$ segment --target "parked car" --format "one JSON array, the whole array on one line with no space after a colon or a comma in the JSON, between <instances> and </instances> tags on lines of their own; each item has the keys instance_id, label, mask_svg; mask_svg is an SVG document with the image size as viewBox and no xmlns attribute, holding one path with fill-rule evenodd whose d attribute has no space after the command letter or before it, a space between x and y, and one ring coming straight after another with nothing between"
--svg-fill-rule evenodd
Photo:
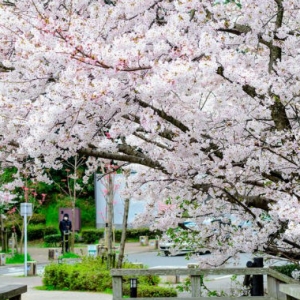
<instances>
[{"instance_id":1,"label":"parked car","mask_svg":"<svg viewBox=\"0 0 300 300\"><path fill-rule=\"evenodd\" d=\"M208 254L211 252L209 248L202 247L200 250L198 245L193 246L187 243L181 243L180 245L176 245L172 239L166 234L160 241L158 246L161 253L162 253L166 256L172 255L172 256L176 255L180 255L189 253ZM252 222L248 220L241 220L233 214L224 214L219 216L207 218L202 221L203 226L211 226L214 224L218 224L218 226L228 225L232 225L241 228L247 228L252 226ZM183 228L188 229L193 229L197 224L191 221L186 221L181 224ZM213 234L218 234L219 230L217 227L211 230ZM230 238L230 234L226 235L225 234L225 238Z\"/></svg>"},{"instance_id":2,"label":"parked car","mask_svg":"<svg viewBox=\"0 0 300 300\"><path fill-rule=\"evenodd\" d=\"M160 252L166 256L170 256L181 255L189 253L208 254L210 253L209 249L205 248L201 248L200 251L196 246L194 247L185 243L179 244L181 245L176 245L172 239L167 235L165 235L160 241L158 247L159 245L159 248ZM183 222L183 227L188 228L192 228L196 225L194 222L186 221L187 222Z\"/></svg>"}]
</instances>

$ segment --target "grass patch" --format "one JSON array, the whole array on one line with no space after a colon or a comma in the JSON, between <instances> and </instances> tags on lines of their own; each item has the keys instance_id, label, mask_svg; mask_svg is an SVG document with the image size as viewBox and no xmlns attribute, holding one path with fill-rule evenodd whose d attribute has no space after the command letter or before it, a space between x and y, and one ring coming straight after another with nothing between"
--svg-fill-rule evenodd
<instances>
[{"instance_id":1,"label":"grass patch","mask_svg":"<svg viewBox=\"0 0 300 300\"><path fill-rule=\"evenodd\" d=\"M52 286L35 286L37 287L33 287L37 290L46 291L50 290L54 290L54 287Z\"/></svg>"},{"instance_id":2,"label":"grass patch","mask_svg":"<svg viewBox=\"0 0 300 300\"><path fill-rule=\"evenodd\" d=\"M75 258L79 258L81 257L77 254L71 252L67 252L67 253L62 254L64 255L59 256L59 259Z\"/></svg>"},{"instance_id":3,"label":"grass patch","mask_svg":"<svg viewBox=\"0 0 300 300\"><path fill-rule=\"evenodd\" d=\"M107 288L102 292L104 293L112 295L113 294L113 290L109 288Z\"/></svg>"},{"instance_id":4,"label":"grass patch","mask_svg":"<svg viewBox=\"0 0 300 300\"><path fill-rule=\"evenodd\" d=\"M6 260L6 264L20 264L24 263L25 259L24 254L15 254L11 257L7 257ZM27 261L31 261L32 260L29 254L27 254Z\"/></svg>"}]
</instances>

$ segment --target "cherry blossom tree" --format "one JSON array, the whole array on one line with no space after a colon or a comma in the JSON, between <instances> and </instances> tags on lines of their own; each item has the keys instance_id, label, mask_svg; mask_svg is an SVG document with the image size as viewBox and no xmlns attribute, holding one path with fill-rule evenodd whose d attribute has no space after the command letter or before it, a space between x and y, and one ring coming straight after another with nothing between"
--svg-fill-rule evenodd
<instances>
[{"instance_id":1,"label":"cherry blossom tree","mask_svg":"<svg viewBox=\"0 0 300 300\"><path fill-rule=\"evenodd\" d=\"M74 0L14 1L3 1L0 7L1 115L1 149L0 158L3 167L10 165L21 166L24 158L30 163L32 172L38 174L40 180L48 180L42 171L48 168L61 168L61 161L78 154L87 158L87 177L105 160L113 160L121 164L137 164L147 168L134 184L135 197L145 194L153 199L142 219L161 229L175 227L186 218L193 219L198 225L188 231L188 240L207 245L217 253L207 264L217 264L241 251L260 250L272 254L295 258L300 247L299 198L299 43L300 3L293 0L119 0L112 1ZM242 228L223 220L217 227L202 225L206 217L222 217L236 214L238 219L252 221L252 227ZM158 201L163 201L172 208L153 217ZM137 188L137 184L146 185L144 189Z\"/></svg>"}]
</instances>

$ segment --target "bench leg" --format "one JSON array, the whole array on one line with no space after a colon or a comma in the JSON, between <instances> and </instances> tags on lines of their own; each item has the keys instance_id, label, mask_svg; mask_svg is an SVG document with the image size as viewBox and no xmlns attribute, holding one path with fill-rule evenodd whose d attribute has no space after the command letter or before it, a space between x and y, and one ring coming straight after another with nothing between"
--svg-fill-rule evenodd
<instances>
[{"instance_id":1,"label":"bench leg","mask_svg":"<svg viewBox=\"0 0 300 300\"><path fill-rule=\"evenodd\" d=\"M21 295L16 295L18 296L15 296L11 298L8 299L10 300L21 300Z\"/></svg>"}]
</instances>

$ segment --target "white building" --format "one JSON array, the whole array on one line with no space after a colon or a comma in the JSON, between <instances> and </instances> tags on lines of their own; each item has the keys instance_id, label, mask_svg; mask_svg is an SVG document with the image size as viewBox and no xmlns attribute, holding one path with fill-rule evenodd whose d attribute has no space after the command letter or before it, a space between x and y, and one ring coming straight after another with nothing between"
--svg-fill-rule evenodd
<instances>
[{"instance_id":1,"label":"white building","mask_svg":"<svg viewBox=\"0 0 300 300\"><path fill-rule=\"evenodd\" d=\"M107 202L106 198L108 189L107 176L101 178L100 173L95 176L95 190L96 212L96 228L104 228L107 221ZM113 223L115 228L118 229L122 228L123 217L124 211L124 200L121 195L123 190L125 186L125 178L123 174L113 174L114 194L113 204L114 210L114 221ZM132 224L137 214L142 213L145 207L145 201L130 199L129 213L128 218L128 227L132 227Z\"/></svg>"}]
</instances>

